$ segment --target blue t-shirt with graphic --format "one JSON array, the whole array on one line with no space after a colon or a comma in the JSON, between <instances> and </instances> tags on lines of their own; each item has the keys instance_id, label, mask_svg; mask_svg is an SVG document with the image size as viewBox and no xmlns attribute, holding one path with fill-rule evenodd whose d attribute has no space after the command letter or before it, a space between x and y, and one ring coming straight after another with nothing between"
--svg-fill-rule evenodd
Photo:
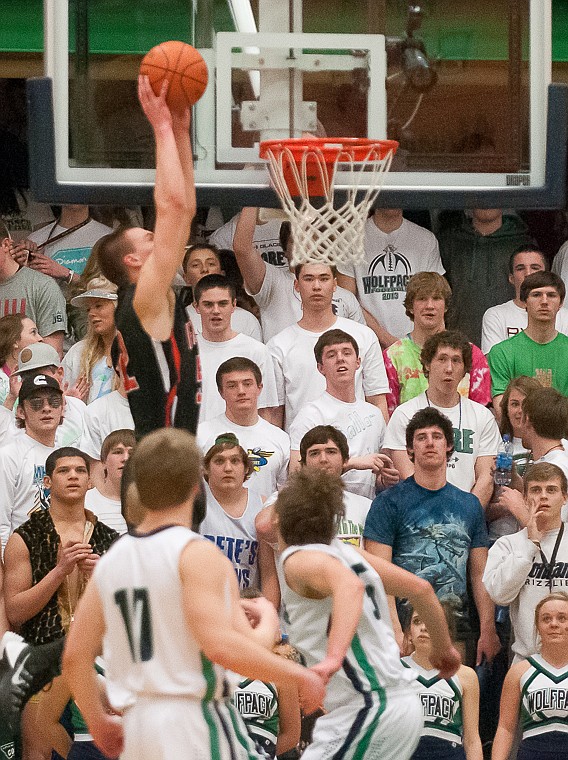
<instances>
[{"instance_id":1,"label":"blue t-shirt with graphic","mask_svg":"<svg viewBox=\"0 0 568 760\"><path fill-rule=\"evenodd\" d=\"M471 630L469 622L467 584L467 566L470 549L488 546L488 537L483 510L477 497L448 483L442 489L430 490L419 486L412 476L378 495L373 501L367 517L364 532L364 538L392 547L392 559L393 563L430 582L440 600L449 601L455 611L459 637L467 635Z\"/></svg>"}]
</instances>

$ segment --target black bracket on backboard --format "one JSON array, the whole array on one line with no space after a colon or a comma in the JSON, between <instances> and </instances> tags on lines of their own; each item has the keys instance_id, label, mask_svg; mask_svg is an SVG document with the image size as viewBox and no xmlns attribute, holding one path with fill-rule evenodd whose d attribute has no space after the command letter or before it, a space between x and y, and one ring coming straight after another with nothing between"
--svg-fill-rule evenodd
<instances>
[{"instance_id":1,"label":"black bracket on backboard","mask_svg":"<svg viewBox=\"0 0 568 760\"><path fill-rule=\"evenodd\" d=\"M519 209L562 209L566 208L568 133L568 84L550 84L548 90L548 109L545 181L543 186L535 187L515 186L485 190L453 190L430 188L401 190L385 188L378 197L377 206L410 209L514 208ZM56 176L55 141L52 83L50 77L28 79L27 86L29 159L31 191L36 200L54 204L78 203L93 205L152 205L152 188L142 185L110 184L112 185L59 183ZM198 206L252 206L279 207L278 199L270 188L241 188L218 186L201 186L196 187ZM341 202L341 195L338 191L335 198Z\"/></svg>"}]
</instances>

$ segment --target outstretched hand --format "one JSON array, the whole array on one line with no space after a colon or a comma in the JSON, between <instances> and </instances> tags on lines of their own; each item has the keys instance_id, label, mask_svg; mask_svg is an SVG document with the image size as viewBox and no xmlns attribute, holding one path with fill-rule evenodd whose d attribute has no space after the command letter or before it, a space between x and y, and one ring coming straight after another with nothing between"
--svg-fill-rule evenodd
<instances>
[{"instance_id":1,"label":"outstretched hand","mask_svg":"<svg viewBox=\"0 0 568 760\"><path fill-rule=\"evenodd\" d=\"M433 667L439 670L439 674L440 678L445 679L449 678L455 674L461 665L461 658L460 654L455 647L451 646L449 649L441 650L433 650L430 659Z\"/></svg>"},{"instance_id":2,"label":"outstretched hand","mask_svg":"<svg viewBox=\"0 0 568 760\"><path fill-rule=\"evenodd\" d=\"M171 128L173 124L172 114L166 100L169 84L168 80L164 78L159 95L156 96L153 90L148 76L139 75L138 80L138 95L139 101L144 112L155 133L163 128Z\"/></svg>"}]
</instances>

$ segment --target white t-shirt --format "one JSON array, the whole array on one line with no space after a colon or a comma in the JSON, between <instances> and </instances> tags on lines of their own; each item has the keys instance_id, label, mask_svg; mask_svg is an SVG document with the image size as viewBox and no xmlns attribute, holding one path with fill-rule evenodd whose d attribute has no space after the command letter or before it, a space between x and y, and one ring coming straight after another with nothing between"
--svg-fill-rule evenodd
<instances>
[{"instance_id":1,"label":"white t-shirt","mask_svg":"<svg viewBox=\"0 0 568 760\"><path fill-rule=\"evenodd\" d=\"M87 402L89 404L96 399L101 397L111 392L112 388L112 382L115 374L114 369L108 366L107 357L104 356L96 362L91 371L90 384L89 392ZM64 371L65 380L71 388L77 381L81 373L81 359L86 346L86 340L82 340L71 346L65 355L62 364Z\"/></svg>"},{"instance_id":2,"label":"white t-shirt","mask_svg":"<svg viewBox=\"0 0 568 760\"><path fill-rule=\"evenodd\" d=\"M451 420L454 431L455 449L447 465L447 478L448 482L465 491L470 491L475 483L475 463L477 458L483 456L495 456L501 441L501 436L495 418L487 408L467 398L461 397L459 403L451 408L440 408L429 402L425 392L399 406L393 413L387 426L383 447L390 450L406 450L406 428L410 420L416 412L430 405L438 410Z\"/></svg>"},{"instance_id":3,"label":"white t-shirt","mask_svg":"<svg viewBox=\"0 0 568 760\"><path fill-rule=\"evenodd\" d=\"M85 415L85 424L80 446L81 450L94 459L99 460L102 444L107 436L115 430L124 429L134 430L134 422L127 399L117 390L96 400L87 407Z\"/></svg>"},{"instance_id":4,"label":"white t-shirt","mask_svg":"<svg viewBox=\"0 0 568 760\"><path fill-rule=\"evenodd\" d=\"M528 321L526 309L516 305L512 299L508 302L491 307L484 313L482 324L482 332L481 349L484 354L488 354L491 348L498 343L512 337L527 327ZM560 308L556 318L556 329L564 334L568 335L568 309Z\"/></svg>"},{"instance_id":5,"label":"white t-shirt","mask_svg":"<svg viewBox=\"0 0 568 760\"><path fill-rule=\"evenodd\" d=\"M254 465L254 471L244 485L266 497L281 487L286 482L289 459L290 447L290 438L284 431L260 417L254 425L248 426L242 426L230 421L224 413L214 418L199 424L196 436L198 445L205 454L214 444L216 437L229 431L235 434L241 446L246 450Z\"/></svg>"},{"instance_id":6,"label":"white t-shirt","mask_svg":"<svg viewBox=\"0 0 568 760\"><path fill-rule=\"evenodd\" d=\"M431 232L405 219L397 230L387 234L381 231L370 216L365 225L365 258L362 263L355 265L339 265L339 272L355 279L359 301L363 307L369 311L386 330L397 338L401 338L413 330L413 323L405 314L404 301L407 283L411 276L422 271L432 271L441 274L445 272L440 257L437 239Z\"/></svg>"},{"instance_id":7,"label":"white t-shirt","mask_svg":"<svg viewBox=\"0 0 568 760\"><path fill-rule=\"evenodd\" d=\"M376 406L360 400L350 403L344 402L325 392L321 397L307 404L300 409L290 427L291 451L299 451L301 439L310 430L319 425L331 425L344 433L348 441L350 456L359 456L379 452L384 438L386 428L382 412ZM342 477L346 490L371 499L376 495L376 476L369 470L349 470Z\"/></svg>"},{"instance_id":8,"label":"white t-shirt","mask_svg":"<svg viewBox=\"0 0 568 760\"><path fill-rule=\"evenodd\" d=\"M295 324L290 326L271 339L267 345L273 357L278 395L278 403L285 406L285 428L288 432L291 425L302 406L316 399L324 393L326 385L324 377L318 372L313 349L319 337L326 331L316 332L308 331ZM340 329L353 336L358 344L361 366L357 371L355 377L356 397L364 401L366 397L387 393L389 388L380 345L374 332L366 326L342 317L337 317L336 322L328 329Z\"/></svg>"},{"instance_id":9,"label":"white t-shirt","mask_svg":"<svg viewBox=\"0 0 568 760\"><path fill-rule=\"evenodd\" d=\"M302 306L300 296L294 287L295 275L287 268L280 268L267 265L264 279L261 288L257 294L251 295L259 306L264 339L266 343L274 336L287 327L300 320L302 316ZM350 291L337 286L333 296L332 303L334 314L365 324L363 313L356 297Z\"/></svg>"},{"instance_id":10,"label":"white t-shirt","mask_svg":"<svg viewBox=\"0 0 568 760\"><path fill-rule=\"evenodd\" d=\"M337 532L337 537L345 543L349 543L358 547L362 547L362 540L365 523L371 504L371 500L360 495L348 491L344 491L344 501L345 514L340 521Z\"/></svg>"},{"instance_id":11,"label":"white t-shirt","mask_svg":"<svg viewBox=\"0 0 568 760\"><path fill-rule=\"evenodd\" d=\"M244 334L240 333L229 340L216 342L207 340L201 335L197 335L202 376L202 399L200 411L200 422L205 422L223 413L225 409L225 403L219 393L215 379L217 370L224 361L236 357L245 357L255 362L261 370L263 386L258 402L259 408L274 407L279 405L274 373L269 351L265 345Z\"/></svg>"},{"instance_id":12,"label":"white t-shirt","mask_svg":"<svg viewBox=\"0 0 568 760\"><path fill-rule=\"evenodd\" d=\"M85 507L95 514L102 523L122 534L127 531L127 525L121 511L121 504L120 500L114 500L104 496L97 488L91 488L87 493L85 499Z\"/></svg>"},{"instance_id":13,"label":"white t-shirt","mask_svg":"<svg viewBox=\"0 0 568 760\"><path fill-rule=\"evenodd\" d=\"M58 446L50 447L38 442L25 433L12 437L9 442L0 449L0 536L3 547L15 529L25 522L34 508L45 509L49 507L48 492L43 482L46 459Z\"/></svg>"},{"instance_id":14,"label":"white t-shirt","mask_svg":"<svg viewBox=\"0 0 568 760\"><path fill-rule=\"evenodd\" d=\"M258 341L262 342L262 335L260 323L254 315L245 309L237 306L231 318L231 327L235 332L242 333ZM202 325L201 316L196 310L192 303L186 307L186 312L191 322L196 333L201 335L202 331Z\"/></svg>"},{"instance_id":15,"label":"white t-shirt","mask_svg":"<svg viewBox=\"0 0 568 760\"><path fill-rule=\"evenodd\" d=\"M270 220L265 223L256 225L253 237L253 246L261 255L266 262L279 267L287 267L288 263L281 247L279 235L282 222L278 220ZM220 249L233 249L233 241L239 216L238 214L210 235L208 242Z\"/></svg>"}]
</instances>

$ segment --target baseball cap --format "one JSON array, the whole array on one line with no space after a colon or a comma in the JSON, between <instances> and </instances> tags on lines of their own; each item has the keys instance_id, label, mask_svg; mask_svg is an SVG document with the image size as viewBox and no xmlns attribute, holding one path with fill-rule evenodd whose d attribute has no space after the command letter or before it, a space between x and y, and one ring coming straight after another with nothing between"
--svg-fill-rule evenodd
<instances>
[{"instance_id":1,"label":"baseball cap","mask_svg":"<svg viewBox=\"0 0 568 760\"><path fill-rule=\"evenodd\" d=\"M71 305L78 307L83 307L86 305L83 300L90 298L96 298L105 299L113 301L117 301L118 297L116 293L110 292L106 290L98 289L92 289L78 295L71 299Z\"/></svg>"},{"instance_id":2,"label":"baseball cap","mask_svg":"<svg viewBox=\"0 0 568 760\"><path fill-rule=\"evenodd\" d=\"M24 379L21 386L18 397L19 403L35 393L44 390L54 390L63 395L63 392L56 379L48 375L38 374L33 377L29 377Z\"/></svg>"},{"instance_id":3,"label":"baseball cap","mask_svg":"<svg viewBox=\"0 0 568 760\"><path fill-rule=\"evenodd\" d=\"M57 350L49 344L44 342L40 342L30 345L20 351L18 358L18 368L13 374L18 375L25 372L51 366L59 367L61 363L59 357Z\"/></svg>"}]
</instances>

